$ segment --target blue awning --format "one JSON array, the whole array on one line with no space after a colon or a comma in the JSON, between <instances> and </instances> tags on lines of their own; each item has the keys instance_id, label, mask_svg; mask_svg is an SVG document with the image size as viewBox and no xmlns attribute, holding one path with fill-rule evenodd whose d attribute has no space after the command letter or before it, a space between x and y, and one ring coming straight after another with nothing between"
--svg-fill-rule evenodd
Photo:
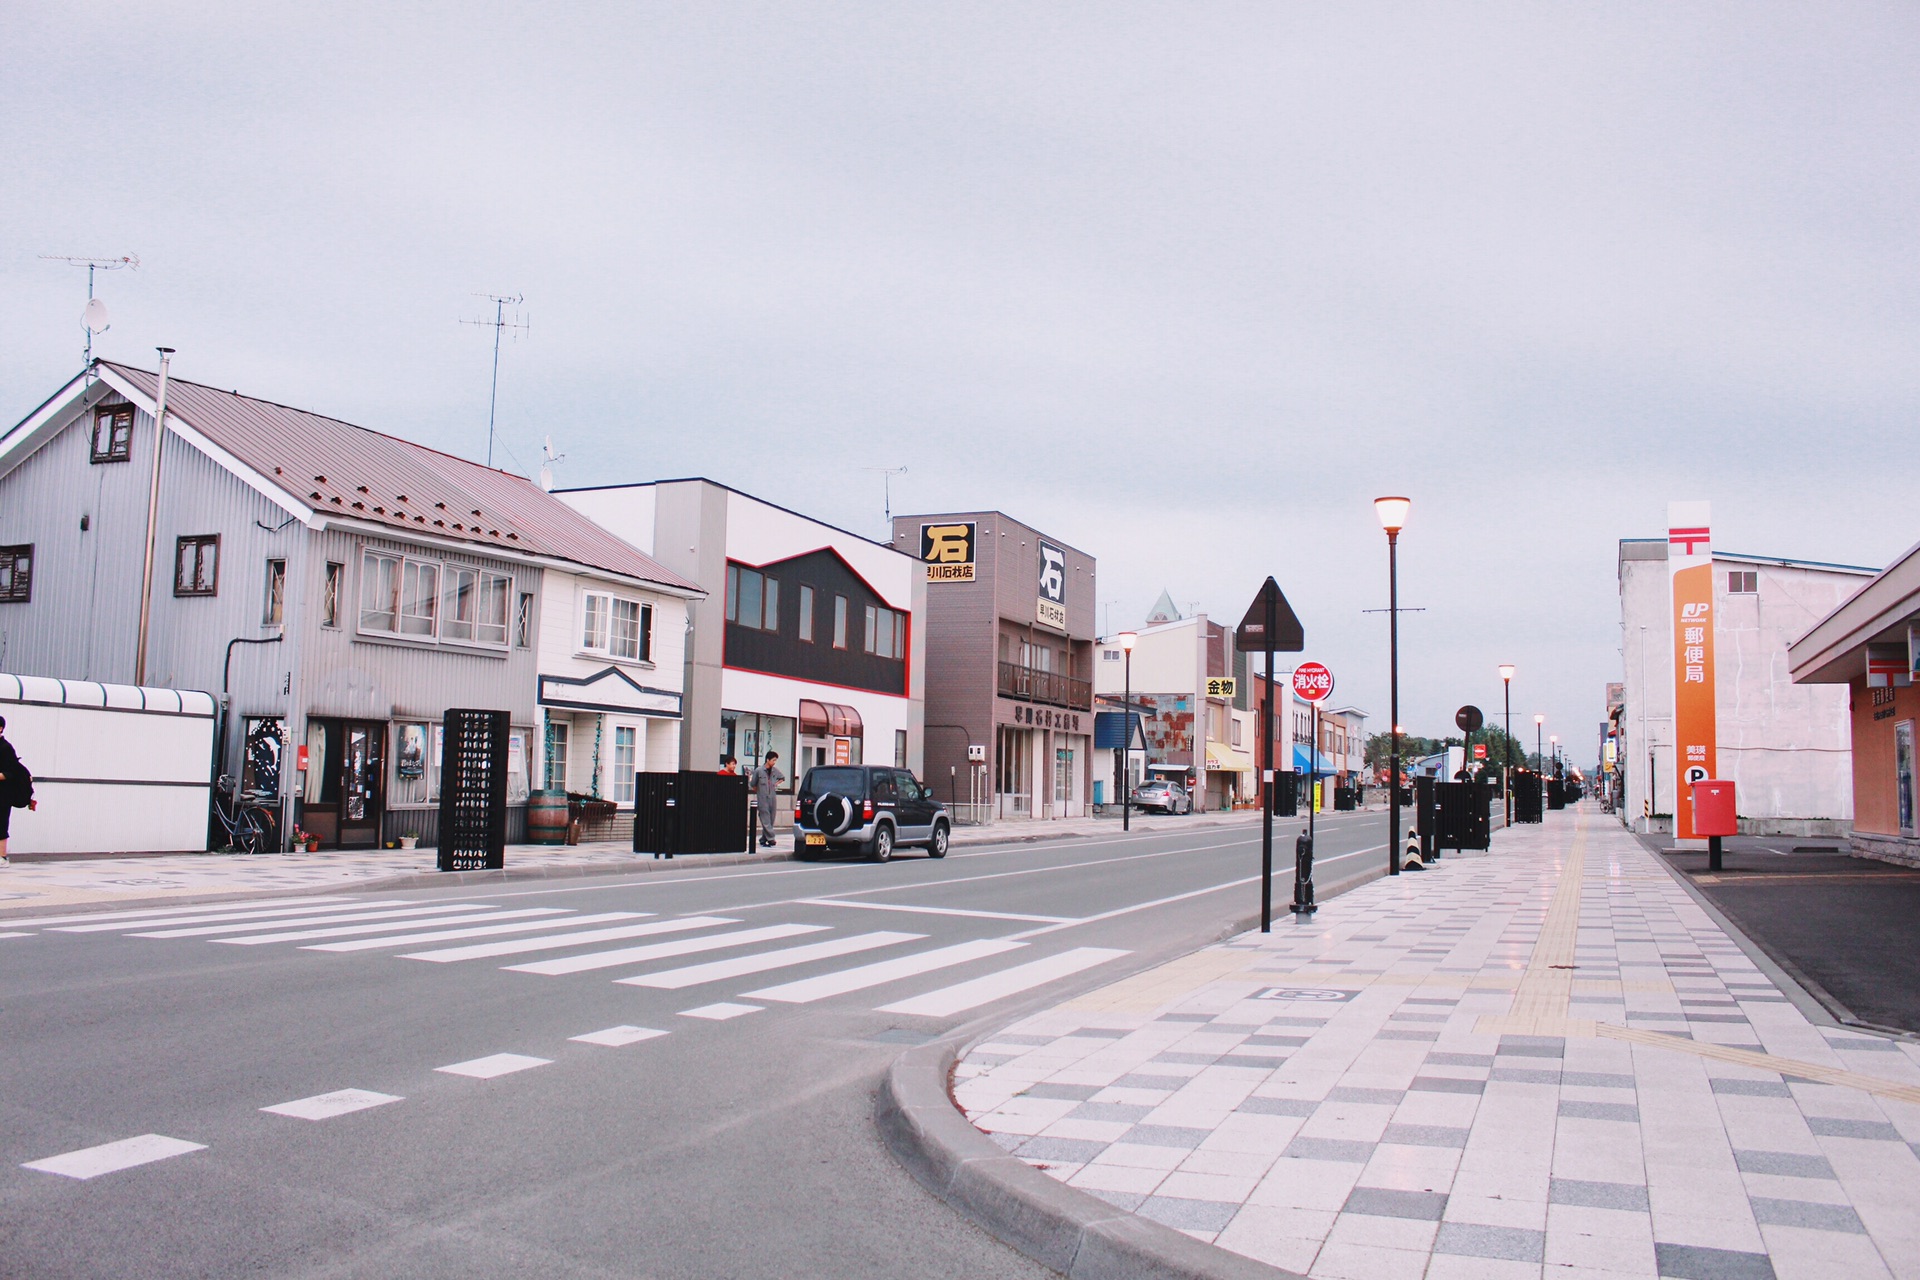
<instances>
[{"instance_id":1,"label":"blue awning","mask_svg":"<svg viewBox=\"0 0 1920 1280\"><path fill-rule=\"evenodd\" d=\"M1311 748L1303 744L1294 744L1294 769L1301 773L1316 772L1323 777L1337 772L1332 763L1325 755L1313 752ZM1317 769L1315 758L1317 754Z\"/></svg>"},{"instance_id":2,"label":"blue awning","mask_svg":"<svg viewBox=\"0 0 1920 1280\"><path fill-rule=\"evenodd\" d=\"M1145 748L1144 738L1141 728L1142 717L1139 712L1129 713L1114 711L1096 713L1095 718L1094 748L1099 749L1122 750L1128 746L1126 721L1130 719L1132 723L1132 747L1137 751Z\"/></svg>"}]
</instances>

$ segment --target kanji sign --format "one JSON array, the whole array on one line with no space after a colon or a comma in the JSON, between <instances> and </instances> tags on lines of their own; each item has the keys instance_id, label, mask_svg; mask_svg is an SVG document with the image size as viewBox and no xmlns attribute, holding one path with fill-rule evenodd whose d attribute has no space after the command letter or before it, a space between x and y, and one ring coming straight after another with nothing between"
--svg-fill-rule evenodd
<instances>
[{"instance_id":1,"label":"kanji sign","mask_svg":"<svg viewBox=\"0 0 1920 1280\"><path fill-rule=\"evenodd\" d=\"M1330 670L1315 661L1298 665L1293 676L1293 688L1296 695L1307 702L1317 702L1328 698L1333 690L1334 680Z\"/></svg>"},{"instance_id":2,"label":"kanji sign","mask_svg":"<svg viewBox=\"0 0 1920 1280\"><path fill-rule=\"evenodd\" d=\"M976 522L954 522L939 524L923 524L922 529L921 558L926 566L926 574L928 582L970 582L975 580Z\"/></svg>"},{"instance_id":3,"label":"kanji sign","mask_svg":"<svg viewBox=\"0 0 1920 1280\"><path fill-rule=\"evenodd\" d=\"M1236 696L1236 680L1231 677L1213 677L1206 680L1206 696L1210 698L1225 698L1230 699Z\"/></svg>"},{"instance_id":4,"label":"kanji sign","mask_svg":"<svg viewBox=\"0 0 1920 1280\"><path fill-rule=\"evenodd\" d=\"M1676 795L1682 799L1673 805L1676 838L1694 839L1692 808L1684 802L1694 782L1714 778L1717 765L1717 741L1710 508L1707 502L1670 502L1668 561L1673 619Z\"/></svg>"}]
</instances>

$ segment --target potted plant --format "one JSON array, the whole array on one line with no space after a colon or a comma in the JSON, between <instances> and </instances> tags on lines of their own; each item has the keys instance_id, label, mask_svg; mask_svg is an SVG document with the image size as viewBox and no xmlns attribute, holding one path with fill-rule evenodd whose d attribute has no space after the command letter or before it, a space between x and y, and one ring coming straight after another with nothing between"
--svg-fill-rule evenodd
<instances>
[{"instance_id":1,"label":"potted plant","mask_svg":"<svg viewBox=\"0 0 1920 1280\"><path fill-rule=\"evenodd\" d=\"M293 842L296 848L303 848L309 852L318 852L320 847L320 837L316 834L307 832L296 824L292 831Z\"/></svg>"}]
</instances>

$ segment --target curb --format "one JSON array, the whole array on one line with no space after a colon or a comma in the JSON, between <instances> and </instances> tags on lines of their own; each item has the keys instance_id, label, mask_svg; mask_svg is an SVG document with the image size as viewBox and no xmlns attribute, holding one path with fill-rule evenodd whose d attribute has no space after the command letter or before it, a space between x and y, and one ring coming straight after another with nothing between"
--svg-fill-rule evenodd
<instances>
[{"instance_id":1,"label":"curb","mask_svg":"<svg viewBox=\"0 0 1920 1280\"><path fill-rule=\"evenodd\" d=\"M903 1052L883 1076L876 1103L875 1121L889 1150L921 1185L1030 1258L1074 1280L1300 1280L1299 1276L1198 1240L1061 1183L1011 1155L968 1122L952 1100L948 1087L961 1040L952 1037Z\"/></svg>"}]
</instances>

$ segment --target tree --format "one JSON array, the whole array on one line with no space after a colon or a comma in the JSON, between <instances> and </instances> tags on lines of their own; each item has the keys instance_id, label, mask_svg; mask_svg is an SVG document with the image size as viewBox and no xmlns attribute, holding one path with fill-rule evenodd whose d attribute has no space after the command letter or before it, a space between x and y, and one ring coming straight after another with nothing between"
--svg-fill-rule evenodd
<instances>
[{"instance_id":1,"label":"tree","mask_svg":"<svg viewBox=\"0 0 1920 1280\"><path fill-rule=\"evenodd\" d=\"M1442 749L1441 740L1402 733L1400 737L1400 757L1403 768L1410 761L1435 754ZM1391 746L1389 733L1379 732L1369 735L1366 741L1363 757L1366 766L1373 769L1385 768L1389 762Z\"/></svg>"}]
</instances>

